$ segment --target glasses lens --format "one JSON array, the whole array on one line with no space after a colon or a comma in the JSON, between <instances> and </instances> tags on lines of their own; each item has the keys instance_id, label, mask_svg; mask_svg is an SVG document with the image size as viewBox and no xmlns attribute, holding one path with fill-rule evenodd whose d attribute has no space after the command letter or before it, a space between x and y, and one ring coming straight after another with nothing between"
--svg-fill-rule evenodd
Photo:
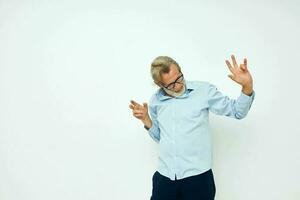
<instances>
[{"instance_id":1,"label":"glasses lens","mask_svg":"<svg viewBox=\"0 0 300 200\"><path fill-rule=\"evenodd\" d=\"M183 74L178 80L178 82L182 82L183 80Z\"/></svg>"},{"instance_id":2,"label":"glasses lens","mask_svg":"<svg viewBox=\"0 0 300 200\"><path fill-rule=\"evenodd\" d=\"M175 88L175 84L178 83L182 83L184 78L183 79L183 74L181 74L180 78L179 76L177 80L166 87L166 88L170 90L171 89Z\"/></svg>"},{"instance_id":3,"label":"glasses lens","mask_svg":"<svg viewBox=\"0 0 300 200\"><path fill-rule=\"evenodd\" d=\"M175 83L171 83L173 84L168 85L166 88L170 90L171 88L172 90L175 86Z\"/></svg>"}]
</instances>

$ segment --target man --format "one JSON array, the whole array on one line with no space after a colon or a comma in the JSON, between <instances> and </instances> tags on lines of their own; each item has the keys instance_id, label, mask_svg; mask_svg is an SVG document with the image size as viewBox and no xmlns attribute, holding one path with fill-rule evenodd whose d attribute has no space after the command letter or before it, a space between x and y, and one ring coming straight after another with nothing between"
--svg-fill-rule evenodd
<instances>
[{"instance_id":1,"label":"man","mask_svg":"<svg viewBox=\"0 0 300 200\"><path fill-rule=\"evenodd\" d=\"M231 55L232 63L225 59L225 61L231 73L228 77L242 86L240 96L236 99L231 99L227 96L223 95L213 84L205 81L191 81L185 80L181 68L177 62L168 56L160 56L154 59L151 65L151 72L153 80L160 88L151 96L149 104L149 116L147 103L139 104L132 100L129 106L132 110L134 116L142 121L152 139L159 144L159 154L157 170L153 175L152 180L152 193L151 200L175 200L179 199L190 200L198 199L207 200L213 200L215 196L216 190L212 169L212 153L211 134L209 124L209 111L218 115L222 115L238 119L244 118L247 114L251 106L254 99L255 93L253 89L253 81L247 65L247 60L245 57L243 63L238 65L234 56L235 55Z\"/></svg>"}]
</instances>

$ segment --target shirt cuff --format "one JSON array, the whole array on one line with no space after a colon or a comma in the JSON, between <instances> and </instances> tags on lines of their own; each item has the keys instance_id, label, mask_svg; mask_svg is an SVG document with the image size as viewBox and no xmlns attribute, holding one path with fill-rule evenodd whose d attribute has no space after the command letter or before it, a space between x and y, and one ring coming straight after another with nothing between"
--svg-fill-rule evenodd
<instances>
[{"instance_id":1,"label":"shirt cuff","mask_svg":"<svg viewBox=\"0 0 300 200\"><path fill-rule=\"evenodd\" d=\"M253 90L250 96L246 94L241 91L241 95L246 101L246 99L250 99L254 98L255 94L255 91Z\"/></svg>"},{"instance_id":2,"label":"shirt cuff","mask_svg":"<svg viewBox=\"0 0 300 200\"><path fill-rule=\"evenodd\" d=\"M241 91L241 93L238 99L238 101L244 105L246 104L247 106L247 104L251 105L248 107L250 108L253 101L256 93L255 93L254 89L252 93L250 96L249 96L245 94Z\"/></svg>"}]
</instances>

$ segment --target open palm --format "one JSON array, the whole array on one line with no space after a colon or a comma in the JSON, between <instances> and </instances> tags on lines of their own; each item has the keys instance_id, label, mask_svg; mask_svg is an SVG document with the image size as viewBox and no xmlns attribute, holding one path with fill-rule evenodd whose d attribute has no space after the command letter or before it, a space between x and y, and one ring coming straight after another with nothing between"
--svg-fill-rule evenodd
<instances>
[{"instance_id":1,"label":"open palm","mask_svg":"<svg viewBox=\"0 0 300 200\"><path fill-rule=\"evenodd\" d=\"M247 63L247 59L245 58L244 57L244 61L242 64L238 65L234 56L235 55L231 55L232 63L232 64L227 60L225 60L226 63L228 67L232 74L228 75L232 80L243 86L252 86L253 82L253 80L251 75L248 69Z\"/></svg>"}]
</instances>

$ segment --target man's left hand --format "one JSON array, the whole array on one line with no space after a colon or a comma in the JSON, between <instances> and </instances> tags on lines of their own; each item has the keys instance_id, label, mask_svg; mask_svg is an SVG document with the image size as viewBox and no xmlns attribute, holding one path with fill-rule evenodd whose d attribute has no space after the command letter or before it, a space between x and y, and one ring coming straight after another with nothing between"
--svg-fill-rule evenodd
<instances>
[{"instance_id":1,"label":"man's left hand","mask_svg":"<svg viewBox=\"0 0 300 200\"><path fill-rule=\"evenodd\" d=\"M248 69L247 63L247 59L245 58L244 57L244 61L242 64L238 65L234 56L235 55L231 55L232 63L232 64L227 60L225 60L226 63L229 69L232 73L233 74L228 75L229 78L241 85L242 85L243 88L242 89L243 92L248 95L252 94L253 88L253 80L251 75Z\"/></svg>"}]
</instances>

